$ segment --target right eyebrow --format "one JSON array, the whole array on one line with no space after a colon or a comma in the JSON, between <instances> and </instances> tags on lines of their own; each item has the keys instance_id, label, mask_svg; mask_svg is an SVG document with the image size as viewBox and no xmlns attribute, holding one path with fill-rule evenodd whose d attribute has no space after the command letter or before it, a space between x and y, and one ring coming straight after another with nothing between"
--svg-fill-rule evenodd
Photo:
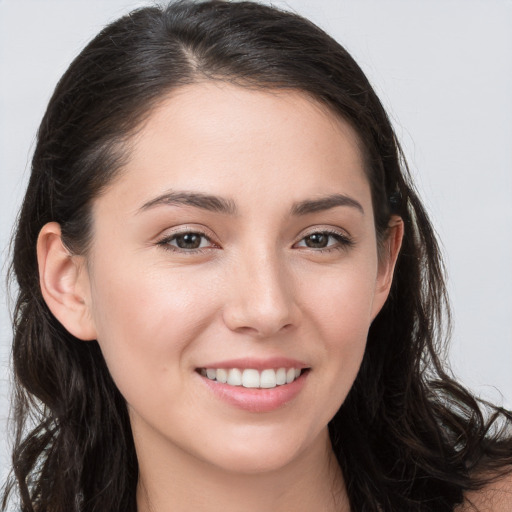
<instances>
[{"instance_id":1,"label":"right eyebrow","mask_svg":"<svg viewBox=\"0 0 512 512\"><path fill-rule=\"evenodd\" d=\"M139 208L138 213L163 205L182 205L191 206L214 212L235 215L237 212L236 204L232 200L216 196L196 192L180 191L170 191L161 195L146 202Z\"/></svg>"}]
</instances>

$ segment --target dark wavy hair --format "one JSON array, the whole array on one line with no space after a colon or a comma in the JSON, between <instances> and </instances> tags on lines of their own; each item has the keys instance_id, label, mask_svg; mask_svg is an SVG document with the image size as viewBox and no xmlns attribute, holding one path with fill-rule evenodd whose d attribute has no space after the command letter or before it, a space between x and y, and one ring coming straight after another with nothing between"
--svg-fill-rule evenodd
<instances>
[{"instance_id":1,"label":"dark wavy hair","mask_svg":"<svg viewBox=\"0 0 512 512\"><path fill-rule=\"evenodd\" d=\"M414 190L403 155L387 115L362 71L346 50L316 26L298 15L255 3L215 1L178 1L165 8L147 7L135 11L107 26L76 58L58 84L39 128L30 179L15 233L11 274L19 286L14 315L13 359L15 379L13 472L5 488L3 511L13 490L19 497L23 512L136 511L137 460L125 402L112 380L97 343L79 341L63 328L47 307L40 290L35 244L42 225L53 220L61 225L64 242L73 253L86 254L91 236L91 202L120 172L130 153L130 138L169 92L181 86L208 80L220 80L251 88L300 90L314 98L349 123L357 133L365 154L365 168L371 188L377 234L383 238L392 213L404 219L405 234L389 299L371 326L362 366L349 395L329 425L331 441L345 479L352 509L361 512L451 511L467 490L480 488L494 476L510 470L512 462L511 413L502 409L483 405L452 379L441 363L449 313L436 235Z\"/></svg>"}]
</instances>

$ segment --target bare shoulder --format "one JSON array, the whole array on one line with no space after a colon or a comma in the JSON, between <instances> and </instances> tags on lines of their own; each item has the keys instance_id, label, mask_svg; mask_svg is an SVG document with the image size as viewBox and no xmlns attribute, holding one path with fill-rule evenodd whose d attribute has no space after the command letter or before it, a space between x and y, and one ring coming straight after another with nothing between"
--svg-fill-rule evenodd
<instances>
[{"instance_id":1,"label":"bare shoulder","mask_svg":"<svg viewBox=\"0 0 512 512\"><path fill-rule=\"evenodd\" d=\"M481 490L468 492L462 505L456 508L455 512L512 512L512 473L511 473L489 484Z\"/></svg>"}]
</instances>

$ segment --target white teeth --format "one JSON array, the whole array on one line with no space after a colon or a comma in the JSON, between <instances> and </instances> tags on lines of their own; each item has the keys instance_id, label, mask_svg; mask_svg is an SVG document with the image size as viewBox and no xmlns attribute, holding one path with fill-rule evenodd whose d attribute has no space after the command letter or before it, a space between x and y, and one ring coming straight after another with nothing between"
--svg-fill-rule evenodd
<instances>
[{"instance_id":1,"label":"white teeth","mask_svg":"<svg viewBox=\"0 0 512 512\"><path fill-rule=\"evenodd\" d=\"M254 369L244 369L242 376L242 386L248 388L260 388L260 375L258 371Z\"/></svg>"},{"instance_id":2,"label":"white teeth","mask_svg":"<svg viewBox=\"0 0 512 512\"><path fill-rule=\"evenodd\" d=\"M227 369L221 368L217 369L211 368L204 368L200 369L200 374L211 380L215 380L221 383L226 383L232 386L242 386L246 388L261 388L268 389L291 383L301 375L301 369L297 368L286 368L282 367L277 369L265 369L260 372L255 369L244 369L243 371L237 368Z\"/></svg>"},{"instance_id":3,"label":"white teeth","mask_svg":"<svg viewBox=\"0 0 512 512\"><path fill-rule=\"evenodd\" d=\"M231 368L228 372L227 384L234 386L241 386L242 384L242 374L240 370L236 368L232 369Z\"/></svg>"},{"instance_id":4,"label":"white teeth","mask_svg":"<svg viewBox=\"0 0 512 512\"><path fill-rule=\"evenodd\" d=\"M276 384L278 385L282 385L286 383L286 369L284 368L279 368L276 373Z\"/></svg>"},{"instance_id":5,"label":"white teeth","mask_svg":"<svg viewBox=\"0 0 512 512\"><path fill-rule=\"evenodd\" d=\"M221 383L226 383L228 379L228 374L227 370L223 369L217 369L216 372L216 380Z\"/></svg>"},{"instance_id":6,"label":"white teeth","mask_svg":"<svg viewBox=\"0 0 512 512\"><path fill-rule=\"evenodd\" d=\"M266 369L261 372L260 381L260 387L263 388L272 388L276 387L277 382L276 375L276 371L272 369Z\"/></svg>"}]
</instances>

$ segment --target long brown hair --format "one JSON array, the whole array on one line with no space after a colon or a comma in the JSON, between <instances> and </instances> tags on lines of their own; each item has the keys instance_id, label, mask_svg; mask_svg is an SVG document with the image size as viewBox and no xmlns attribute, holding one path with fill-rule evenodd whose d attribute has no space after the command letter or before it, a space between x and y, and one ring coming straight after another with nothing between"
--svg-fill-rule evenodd
<instances>
[{"instance_id":1,"label":"long brown hair","mask_svg":"<svg viewBox=\"0 0 512 512\"><path fill-rule=\"evenodd\" d=\"M178 1L165 8L150 7L137 10L106 27L76 58L58 84L39 128L30 179L15 234L11 274L19 286L14 316L15 421L17 426L13 457L13 475L7 485L3 504L6 509L9 492L16 488L24 511L50 512L91 511L136 511L137 462L125 401L113 383L97 342L83 343L68 333L50 312L40 293L35 244L42 225L53 220L61 225L64 241L73 253L86 254L91 234L90 203L111 181L129 156L129 138L169 90L201 80L223 80L245 87L298 90L309 94L352 125L364 149L367 176L371 187L377 234L383 236L391 214L401 215L405 225L405 235L389 299L371 327L362 367L346 400L329 425L332 444L345 478L352 508L358 511L448 511L462 501L463 492L484 485L483 474L509 471L512 463L511 413L494 407L486 417L479 403L447 374L440 359L449 317L441 260L435 234L412 184L400 147L385 111L363 73L347 51L315 25L297 15L254 3L214 1Z\"/></svg>"}]
</instances>

